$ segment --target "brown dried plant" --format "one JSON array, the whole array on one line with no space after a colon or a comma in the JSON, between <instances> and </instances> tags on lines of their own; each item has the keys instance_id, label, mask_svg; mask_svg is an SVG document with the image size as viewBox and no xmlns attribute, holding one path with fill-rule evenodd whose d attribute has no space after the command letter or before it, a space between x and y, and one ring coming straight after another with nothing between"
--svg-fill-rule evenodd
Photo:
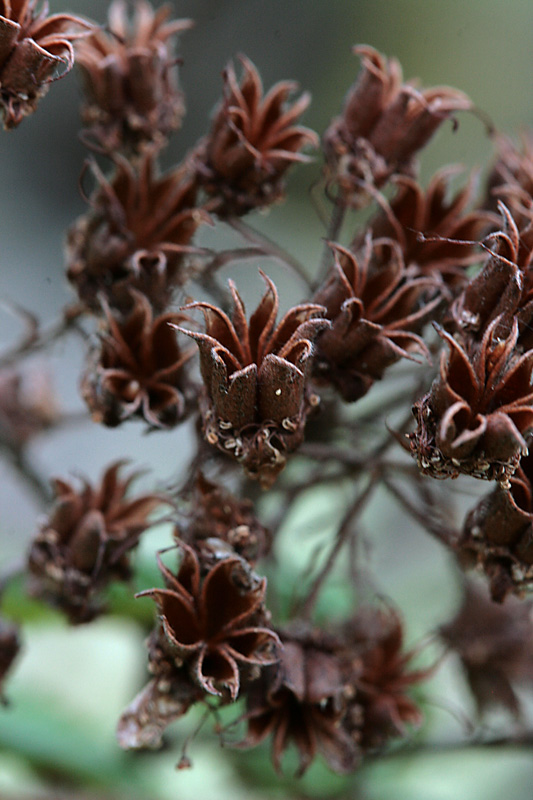
<instances>
[{"instance_id":1,"label":"brown dried plant","mask_svg":"<svg viewBox=\"0 0 533 800\"><path fill-rule=\"evenodd\" d=\"M253 228L253 216L285 198L288 168L310 161L306 149L319 147L318 135L300 123L311 95L291 99L297 84L281 80L265 93L259 69L244 55L224 70L222 96L204 135L166 172L160 171L166 139L181 126L186 100L177 80L175 37L190 26L189 20L172 20L170 7L153 8L147 0L112 0L106 29L26 0L0 0L0 103L6 127L14 127L31 111L61 69L68 72L76 56L82 72L84 142L92 151L90 164L95 183L86 211L67 232L66 272L79 299L48 327L23 309L27 331L0 355L0 446L18 475L44 508L24 565L0 571L0 600L7 599L0 623L0 701L20 645L19 627L8 619L26 613L11 588L60 609L72 624L86 624L108 610L143 623L147 649L147 680L120 717L116 737L124 750L170 746L169 727L196 705L201 725L210 718L231 759L271 738L271 761L278 774L287 769L292 748L298 777L320 759L345 782L342 796L358 796L357 769L367 761L440 749L439 739L423 727L427 701L421 690L443 659L456 652L481 718L492 703L506 708L521 726L495 733L474 721L475 739L459 738L453 747L532 744L533 722L520 693L532 688L531 607L522 597L533 590L533 182L531 133L521 143L496 138L497 155L479 200L474 173L456 189L457 166L445 165L425 182L418 178L418 158L437 129L474 105L461 91L447 87L423 89L403 80L400 63L363 44L354 49L363 64L338 116L326 128L314 186L330 216L317 269ZM51 499L33 450L37 433L72 422L46 390L25 390L26 358L75 330L87 347L80 388L94 423L114 427L135 418L170 445L172 456L152 464L158 475L144 494L129 496L137 470L124 474L125 459L111 461L98 481L54 479ZM416 550L403 556L405 522L380 513L384 502L396 503L413 526L438 538L464 594L454 618L437 622L440 655L411 640L410 622L397 610L374 538L394 559L415 564L417 582L427 575ZM247 262L258 259L266 289L250 316L244 307ZM460 520L452 487L472 487L473 477L492 484ZM157 510L164 509L169 547L157 553L148 532ZM464 575L475 568L486 588L478 590ZM242 281L222 280L239 262ZM281 272L275 283L267 273L273 259ZM190 766L186 739L178 767ZM282 272L298 280L297 298ZM15 579L22 570L29 578L21 589ZM390 531L380 531L384 518L393 520ZM436 591L432 611L441 611Z\"/></svg>"}]
</instances>

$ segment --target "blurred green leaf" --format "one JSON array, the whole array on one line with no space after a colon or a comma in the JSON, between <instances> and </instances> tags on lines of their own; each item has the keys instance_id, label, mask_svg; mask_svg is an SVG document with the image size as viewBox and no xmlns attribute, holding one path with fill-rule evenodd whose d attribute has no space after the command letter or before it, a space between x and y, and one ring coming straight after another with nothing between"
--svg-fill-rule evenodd
<instances>
[{"instance_id":1,"label":"blurred green leaf","mask_svg":"<svg viewBox=\"0 0 533 800\"><path fill-rule=\"evenodd\" d=\"M103 788L121 788L142 789L142 778L134 755L122 752L117 746L113 747L96 731L92 731L85 720L66 714L62 709L52 708L34 699L17 697L10 709L0 711L0 748L24 757L32 766L55 775Z\"/></svg>"}]
</instances>

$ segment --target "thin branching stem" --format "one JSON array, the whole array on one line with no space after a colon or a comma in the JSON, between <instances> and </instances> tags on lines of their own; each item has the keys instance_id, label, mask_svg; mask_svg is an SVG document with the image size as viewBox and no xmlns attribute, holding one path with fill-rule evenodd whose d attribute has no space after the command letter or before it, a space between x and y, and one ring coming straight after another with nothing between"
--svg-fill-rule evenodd
<instances>
[{"instance_id":1,"label":"thin branching stem","mask_svg":"<svg viewBox=\"0 0 533 800\"><path fill-rule=\"evenodd\" d=\"M420 741L409 743L394 749L374 755L367 755L365 767L371 767L378 757L380 762L401 759L408 759L412 757L442 755L449 753L460 753L475 749L494 748L533 748L533 730L527 730L508 735L485 739L477 738L466 740L435 742L426 742Z\"/></svg>"},{"instance_id":2,"label":"thin branching stem","mask_svg":"<svg viewBox=\"0 0 533 800\"><path fill-rule=\"evenodd\" d=\"M17 473L22 479L24 483L30 490L40 506L46 509L52 497L52 492L45 479L39 473L31 463L25 452L19 449L6 449L4 452Z\"/></svg>"},{"instance_id":3,"label":"thin branching stem","mask_svg":"<svg viewBox=\"0 0 533 800\"><path fill-rule=\"evenodd\" d=\"M340 552L353 532L355 520L362 512L378 484L377 475L372 472L364 489L349 506L338 528L335 540L324 565L315 579L300 611L300 616L305 619L310 619L321 589L324 583L335 564Z\"/></svg>"},{"instance_id":4,"label":"thin branching stem","mask_svg":"<svg viewBox=\"0 0 533 800\"><path fill-rule=\"evenodd\" d=\"M339 239L347 209L347 206L341 202L335 202L332 212L328 228L319 268L314 285L315 290L320 285L327 275L333 257L331 249L329 245L330 242L335 242Z\"/></svg>"},{"instance_id":5,"label":"thin branching stem","mask_svg":"<svg viewBox=\"0 0 533 800\"><path fill-rule=\"evenodd\" d=\"M236 217L233 217L227 220L227 224L240 234L245 240L255 244L262 249L264 255L270 256L284 265L305 284L306 289L310 289L310 280L303 265L293 256L278 244L265 235L256 230L241 219Z\"/></svg>"},{"instance_id":6,"label":"thin branching stem","mask_svg":"<svg viewBox=\"0 0 533 800\"><path fill-rule=\"evenodd\" d=\"M404 491L400 490L387 475L383 475L382 482L387 491L391 494L410 516L414 519L429 533L442 543L449 547L454 547L459 537L459 532L449 524L443 524L435 507L426 505L426 503L421 507L416 506L407 496Z\"/></svg>"},{"instance_id":7,"label":"thin branching stem","mask_svg":"<svg viewBox=\"0 0 533 800\"><path fill-rule=\"evenodd\" d=\"M81 304L66 307L60 317L41 330L35 321L28 333L12 347L0 354L0 368L4 368L16 362L22 357L43 349L61 337L69 330L74 327L78 320L85 312L85 308Z\"/></svg>"}]
</instances>

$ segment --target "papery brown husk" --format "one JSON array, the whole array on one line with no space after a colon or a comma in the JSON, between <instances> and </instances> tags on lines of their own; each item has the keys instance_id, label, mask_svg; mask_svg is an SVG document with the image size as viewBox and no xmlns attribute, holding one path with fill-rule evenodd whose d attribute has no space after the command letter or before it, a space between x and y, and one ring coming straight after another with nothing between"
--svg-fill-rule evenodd
<instances>
[{"instance_id":1,"label":"papery brown husk","mask_svg":"<svg viewBox=\"0 0 533 800\"><path fill-rule=\"evenodd\" d=\"M30 546L28 561L30 594L42 599L63 611L74 624L88 622L104 611L99 593L112 580L127 581L131 575L130 554L143 532L150 524L148 517L154 509L163 504L170 505L169 501L160 495L148 494L126 499L126 494L138 472L122 478L119 473L125 462L120 461L110 464L98 485L94 486L83 480L79 489L61 479L56 479L52 482L56 499L49 514L41 521L39 530Z\"/></svg>"},{"instance_id":2,"label":"papery brown husk","mask_svg":"<svg viewBox=\"0 0 533 800\"><path fill-rule=\"evenodd\" d=\"M292 307L277 325L278 295L275 284L261 272L268 288L248 322L243 302L231 280L230 285L234 306L232 319L211 303L199 302L189 304L185 309L201 309L204 315L206 331L202 334L179 326L180 331L195 339L199 347L201 372L204 383L204 391L200 399L204 435L208 443L234 458L243 465L248 476L259 481L264 488L269 488L285 465L286 455L297 447L302 440L307 415L319 400L308 388L314 341L319 332L330 326L329 322L318 317L324 310L322 306L310 303Z\"/></svg>"}]
</instances>

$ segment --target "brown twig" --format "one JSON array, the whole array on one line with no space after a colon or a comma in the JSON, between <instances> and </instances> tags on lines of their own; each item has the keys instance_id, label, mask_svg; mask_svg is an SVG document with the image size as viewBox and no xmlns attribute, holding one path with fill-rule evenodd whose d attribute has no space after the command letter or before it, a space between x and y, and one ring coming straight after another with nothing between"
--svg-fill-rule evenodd
<instances>
[{"instance_id":1,"label":"brown twig","mask_svg":"<svg viewBox=\"0 0 533 800\"><path fill-rule=\"evenodd\" d=\"M391 494L410 516L416 520L423 528L442 543L449 547L453 548L460 535L458 531L452 527L443 524L434 505L428 505L425 501L423 507L419 508L406 496L405 492L400 491L391 481L389 477L385 474L382 479L383 484L387 491Z\"/></svg>"},{"instance_id":2,"label":"brown twig","mask_svg":"<svg viewBox=\"0 0 533 800\"><path fill-rule=\"evenodd\" d=\"M313 288L315 291L325 278L327 274L333 258L330 242L335 242L339 239L347 209L346 204L336 201L334 204L326 236L321 260L316 278L313 284Z\"/></svg>"},{"instance_id":3,"label":"brown twig","mask_svg":"<svg viewBox=\"0 0 533 800\"><path fill-rule=\"evenodd\" d=\"M300 610L300 616L305 619L310 619L320 591L324 582L332 569L342 548L353 531L353 524L355 519L362 511L378 484L377 476L373 470L365 488L349 506L339 526L335 540L324 565L315 579Z\"/></svg>"},{"instance_id":4,"label":"brown twig","mask_svg":"<svg viewBox=\"0 0 533 800\"><path fill-rule=\"evenodd\" d=\"M493 748L512 747L529 748L533 747L533 730L528 730L513 735L496 737L489 739L476 738L468 740L436 742L422 742L408 743L395 749L367 756L364 766L371 766L378 757L381 763L384 759L390 760L401 758L408 758L416 756L423 756L444 755L448 753L462 752L480 748Z\"/></svg>"},{"instance_id":5,"label":"brown twig","mask_svg":"<svg viewBox=\"0 0 533 800\"><path fill-rule=\"evenodd\" d=\"M31 490L33 495L41 507L47 507L52 497L52 492L46 481L35 469L28 459L24 451L20 449L4 448L4 452L17 473L22 479L27 487Z\"/></svg>"},{"instance_id":6,"label":"brown twig","mask_svg":"<svg viewBox=\"0 0 533 800\"><path fill-rule=\"evenodd\" d=\"M69 329L73 327L77 321L85 312L84 306L77 304L64 309L59 319L54 321L45 329L40 331L38 323L35 319L27 335L22 336L24 337L12 347L0 354L0 368L8 366L19 359L23 356L35 352L44 348L65 334Z\"/></svg>"},{"instance_id":7,"label":"brown twig","mask_svg":"<svg viewBox=\"0 0 533 800\"><path fill-rule=\"evenodd\" d=\"M270 256L284 265L304 282L306 288L310 289L310 280L302 264L294 257L268 237L250 226L237 217L233 217L227 220L227 224L241 235L246 240L253 243L261 248L263 255Z\"/></svg>"}]
</instances>

